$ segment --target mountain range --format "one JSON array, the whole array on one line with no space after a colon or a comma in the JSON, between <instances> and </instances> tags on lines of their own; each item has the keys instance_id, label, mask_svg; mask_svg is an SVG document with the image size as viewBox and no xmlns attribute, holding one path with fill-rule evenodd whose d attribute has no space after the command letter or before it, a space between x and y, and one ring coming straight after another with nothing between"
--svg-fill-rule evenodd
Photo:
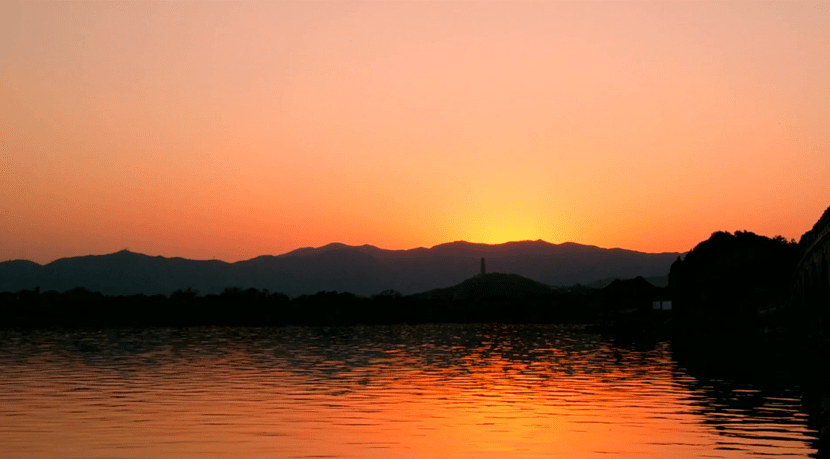
<instances>
[{"instance_id":1,"label":"mountain range","mask_svg":"<svg viewBox=\"0 0 830 459\"><path fill-rule=\"evenodd\" d=\"M585 285L605 279L665 276L680 253L646 253L616 248L610 249L574 243L554 244L539 240L490 245L458 241L427 248L388 250L369 245L356 246L334 243L318 248L302 248L277 256L268 255L233 263L216 260L195 260L145 255L124 250L111 254L65 258L43 265L24 260L0 262L0 291L14 291L39 287L43 291L50 290L65 291L79 286L109 295L168 294L179 289L191 288L203 294L218 293L227 287L266 289L294 296L322 291L345 291L368 296L388 289L410 294L453 286L478 273L481 257L485 258L487 271L515 274L552 286Z\"/></svg>"}]
</instances>

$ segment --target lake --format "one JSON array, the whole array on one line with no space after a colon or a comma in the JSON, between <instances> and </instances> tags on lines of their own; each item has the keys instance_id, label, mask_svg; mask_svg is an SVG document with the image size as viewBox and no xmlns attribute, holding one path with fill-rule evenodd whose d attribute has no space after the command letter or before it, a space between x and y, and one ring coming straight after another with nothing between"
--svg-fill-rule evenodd
<instances>
[{"instance_id":1,"label":"lake","mask_svg":"<svg viewBox=\"0 0 830 459\"><path fill-rule=\"evenodd\" d=\"M687 368L670 342L619 344L613 338L570 326L476 325L358 326L350 327L227 328L0 331L0 458L326 458L668 458L811 457L817 454L817 432L809 427L801 386L787 379L733 378L714 368Z\"/></svg>"}]
</instances>

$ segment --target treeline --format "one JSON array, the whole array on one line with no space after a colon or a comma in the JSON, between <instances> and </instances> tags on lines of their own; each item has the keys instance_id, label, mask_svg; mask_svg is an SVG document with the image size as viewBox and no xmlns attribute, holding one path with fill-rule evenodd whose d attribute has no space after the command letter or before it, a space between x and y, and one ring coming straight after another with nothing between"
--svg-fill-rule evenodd
<instances>
[{"instance_id":1,"label":"treeline","mask_svg":"<svg viewBox=\"0 0 830 459\"><path fill-rule=\"evenodd\" d=\"M797 329L800 325L791 308L793 288L793 278L801 250L797 243L779 236L771 238L744 231L738 231L733 234L726 232L714 232L709 239L700 243L682 259L678 258L672 265L669 274L669 292L674 302L677 322L683 325L685 329L731 332L771 329Z\"/></svg>"},{"instance_id":2,"label":"treeline","mask_svg":"<svg viewBox=\"0 0 830 459\"><path fill-rule=\"evenodd\" d=\"M367 298L348 293L324 292L292 298L280 293L270 293L266 290L227 288L220 294L201 295L192 290L179 290L168 296L154 295L108 296L82 288L77 288L65 292L30 290L0 293L0 327L28 328L49 327L67 327L71 328L104 327L206 326L211 325L236 326L333 325L410 323L476 323L491 322L514 323L583 323L592 321L598 310L590 294L560 292L555 294L519 299L494 297L483 300L441 300L421 299L389 291Z\"/></svg>"}]
</instances>

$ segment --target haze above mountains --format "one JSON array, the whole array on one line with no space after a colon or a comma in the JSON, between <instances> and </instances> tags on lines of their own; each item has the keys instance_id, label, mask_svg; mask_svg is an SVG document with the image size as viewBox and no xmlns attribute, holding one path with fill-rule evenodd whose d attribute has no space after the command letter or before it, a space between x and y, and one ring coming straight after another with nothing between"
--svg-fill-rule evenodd
<instances>
[{"instance_id":1,"label":"haze above mountains","mask_svg":"<svg viewBox=\"0 0 830 459\"><path fill-rule=\"evenodd\" d=\"M680 253L645 253L616 248L610 249L574 243L554 244L538 240L493 245L462 242L445 243L428 249L388 250L369 245L352 246L336 243L317 248L304 248L276 256L264 256L233 263L216 260L194 260L143 255L124 250L113 254L65 258L43 265L24 260L0 262L0 291L14 291L39 287L42 291L51 290L64 291L77 287L82 287L108 295L167 294L179 289L191 288L203 294L218 293L227 287L266 289L291 295L311 294L321 291L344 291L368 296L388 289L410 294L456 285L478 274L482 257L486 259L487 271L515 274L552 286L586 285L613 278L664 277Z\"/></svg>"}]
</instances>

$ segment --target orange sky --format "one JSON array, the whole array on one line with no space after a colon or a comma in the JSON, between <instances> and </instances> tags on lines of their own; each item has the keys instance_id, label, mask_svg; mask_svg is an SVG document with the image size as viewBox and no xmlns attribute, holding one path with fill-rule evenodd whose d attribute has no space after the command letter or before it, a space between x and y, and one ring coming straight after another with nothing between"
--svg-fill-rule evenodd
<instances>
[{"instance_id":1,"label":"orange sky","mask_svg":"<svg viewBox=\"0 0 830 459\"><path fill-rule=\"evenodd\" d=\"M405 249L456 240L493 243L525 239L576 242L654 252L688 250L717 230L746 230L798 239L830 203L830 7L827 2L400 2L24 2L6 1L0 9L0 260L24 258L44 263L65 256L107 253L126 248L146 254L232 261L335 242Z\"/></svg>"}]
</instances>

